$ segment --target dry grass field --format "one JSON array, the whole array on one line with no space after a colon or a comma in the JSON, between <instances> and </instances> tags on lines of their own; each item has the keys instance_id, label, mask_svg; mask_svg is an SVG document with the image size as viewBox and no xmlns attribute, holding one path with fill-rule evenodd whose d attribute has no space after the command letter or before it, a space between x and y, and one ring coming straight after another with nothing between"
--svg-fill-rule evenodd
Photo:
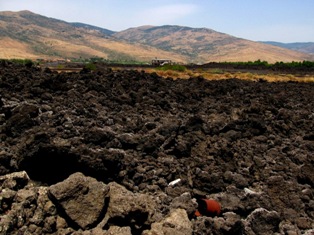
<instances>
[{"instance_id":1,"label":"dry grass field","mask_svg":"<svg viewBox=\"0 0 314 235\"><path fill-rule=\"evenodd\" d=\"M314 82L314 74L298 74L276 73L270 73L257 71L255 72L249 71L251 72L243 71L225 71L221 69L204 69L186 70L181 72L179 71L168 70L164 71L158 69L150 68L145 70L146 72L151 73L155 72L160 76L165 78L170 77L174 79L188 79L192 77L202 77L208 80L221 80L226 79L235 78L243 80L256 81L264 80L270 82Z\"/></svg>"}]
</instances>

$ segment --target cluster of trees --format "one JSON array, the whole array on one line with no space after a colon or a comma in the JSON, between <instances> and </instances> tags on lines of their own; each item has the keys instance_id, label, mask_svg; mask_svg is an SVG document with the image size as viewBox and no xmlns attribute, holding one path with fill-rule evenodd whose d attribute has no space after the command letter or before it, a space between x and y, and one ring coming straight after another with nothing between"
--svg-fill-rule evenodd
<instances>
[{"instance_id":1,"label":"cluster of trees","mask_svg":"<svg viewBox=\"0 0 314 235\"><path fill-rule=\"evenodd\" d=\"M292 68L313 68L314 66L314 61L310 61L294 62L296 61L288 62L277 62L273 64L271 64L266 61L257 60L253 62L249 61L250 62L238 62L232 63L236 65L256 66L273 67Z\"/></svg>"},{"instance_id":2,"label":"cluster of trees","mask_svg":"<svg viewBox=\"0 0 314 235\"><path fill-rule=\"evenodd\" d=\"M288 62L277 62L272 64L267 62L268 61L255 60L257 61L239 62L213 62L202 65L202 67L219 68L224 68L245 69L265 69L280 70L284 69L285 70L295 69L308 71L309 70L313 70L314 72L314 61L310 61L294 62L296 61Z\"/></svg>"},{"instance_id":3,"label":"cluster of trees","mask_svg":"<svg viewBox=\"0 0 314 235\"><path fill-rule=\"evenodd\" d=\"M272 65L273 67L284 68L312 68L313 70L314 66L314 61L304 61L302 62L290 62L288 63L278 62Z\"/></svg>"},{"instance_id":4,"label":"cluster of trees","mask_svg":"<svg viewBox=\"0 0 314 235\"><path fill-rule=\"evenodd\" d=\"M19 64L24 65L28 67L32 67L34 64L34 62L32 60L28 59L10 59L8 60L4 59L0 59L1 64L2 63L6 62Z\"/></svg>"},{"instance_id":5,"label":"cluster of trees","mask_svg":"<svg viewBox=\"0 0 314 235\"><path fill-rule=\"evenodd\" d=\"M182 65L176 64L167 64L160 67L157 67L158 70L167 71L167 70L171 70L180 72L184 72L186 69L186 67Z\"/></svg>"}]
</instances>

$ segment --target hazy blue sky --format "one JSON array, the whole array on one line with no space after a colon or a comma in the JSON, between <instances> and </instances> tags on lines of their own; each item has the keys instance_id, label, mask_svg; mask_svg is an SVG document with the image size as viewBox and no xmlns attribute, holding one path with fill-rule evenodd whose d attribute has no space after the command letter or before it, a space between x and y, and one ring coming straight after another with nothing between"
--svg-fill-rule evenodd
<instances>
[{"instance_id":1,"label":"hazy blue sky","mask_svg":"<svg viewBox=\"0 0 314 235\"><path fill-rule=\"evenodd\" d=\"M0 0L0 11L9 11L29 10L46 16L64 20L70 22L81 22L105 28L114 31L118 31L133 27L144 25L164 25L166 24L187 26L200 28L204 27L239 37L252 40L264 40L286 42L314 42L314 0L93 0L89 1L85 0Z\"/></svg>"}]
</instances>

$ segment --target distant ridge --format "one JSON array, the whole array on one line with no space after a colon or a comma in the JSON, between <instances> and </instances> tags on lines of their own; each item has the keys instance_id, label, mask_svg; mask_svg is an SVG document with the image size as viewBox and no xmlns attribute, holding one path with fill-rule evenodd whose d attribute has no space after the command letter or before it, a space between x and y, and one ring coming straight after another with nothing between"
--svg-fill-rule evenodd
<instances>
[{"instance_id":1,"label":"distant ridge","mask_svg":"<svg viewBox=\"0 0 314 235\"><path fill-rule=\"evenodd\" d=\"M304 53L313 54L314 56L314 42L299 42L289 43L285 43L270 41L260 41L263 43L280 47L285 48L292 50L298 51Z\"/></svg>"},{"instance_id":2,"label":"distant ridge","mask_svg":"<svg viewBox=\"0 0 314 235\"><path fill-rule=\"evenodd\" d=\"M172 25L156 26L144 26L132 28L119 32L115 32L110 30L78 22L74 23L70 23L60 20L36 14L29 11L11 12L10 11L0 12L0 58L28 58L32 59L45 58L62 58L66 59L99 57L110 60L138 61L149 62L156 57L170 59L176 62L187 63L203 63L223 61L246 61L265 60L269 62L283 61L284 62L294 61L313 60L313 55L295 51L263 43L246 40L205 28L193 28L189 27Z\"/></svg>"},{"instance_id":3,"label":"distant ridge","mask_svg":"<svg viewBox=\"0 0 314 235\"><path fill-rule=\"evenodd\" d=\"M163 26L143 26L129 29L113 34L114 37L132 42L138 42L164 50L171 51L185 55L192 61L196 63L202 63L205 61L247 61L264 60L269 62L282 61L286 62L290 61L311 60L314 58L306 53L297 52L266 44L247 40L235 37L206 28L193 28L181 26L169 25L165 25Z\"/></svg>"},{"instance_id":4,"label":"distant ridge","mask_svg":"<svg viewBox=\"0 0 314 235\"><path fill-rule=\"evenodd\" d=\"M167 58L173 58L174 61L184 62L187 59L182 55L160 50L155 48L134 43L129 43L110 36L113 32L109 30L80 23L69 23L64 21L46 17L27 11L22 11L18 12L0 12L0 58L7 58L54 59L61 59L84 58L98 57L111 60L142 61L149 61L157 55Z\"/></svg>"},{"instance_id":5,"label":"distant ridge","mask_svg":"<svg viewBox=\"0 0 314 235\"><path fill-rule=\"evenodd\" d=\"M87 29L90 30L95 30L100 32L106 35L110 35L109 36L117 32L109 30L108 29L104 29L100 27L94 26L87 24L76 22L72 23L69 23L74 26L74 27Z\"/></svg>"}]
</instances>

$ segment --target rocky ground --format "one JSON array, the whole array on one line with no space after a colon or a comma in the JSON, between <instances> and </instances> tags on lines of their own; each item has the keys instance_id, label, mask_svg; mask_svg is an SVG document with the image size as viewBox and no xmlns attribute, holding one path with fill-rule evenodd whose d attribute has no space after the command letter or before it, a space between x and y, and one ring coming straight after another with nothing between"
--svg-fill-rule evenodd
<instances>
[{"instance_id":1,"label":"rocky ground","mask_svg":"<svg viewBox=\"0 0 314 235\"><path fill-rule=\"evenodd\" d=\"M81 235L116 234L126 235L133 234L155 235L160 234L226 234L308 234L314 234L314 168L314 83L267 83L261 78L258 83L234 79L215 81L208 81L200 77L183 80L164 79L152 74L130 70L101 69L92 72L84 70L79 73L58 73L33 67L26 67L1 61L0 78L0 148L0 234L72 234ZM194 216L202 198L213 199L221 204L221 212L217 217L204 214Z\"/></svg>"}]
</instances>

